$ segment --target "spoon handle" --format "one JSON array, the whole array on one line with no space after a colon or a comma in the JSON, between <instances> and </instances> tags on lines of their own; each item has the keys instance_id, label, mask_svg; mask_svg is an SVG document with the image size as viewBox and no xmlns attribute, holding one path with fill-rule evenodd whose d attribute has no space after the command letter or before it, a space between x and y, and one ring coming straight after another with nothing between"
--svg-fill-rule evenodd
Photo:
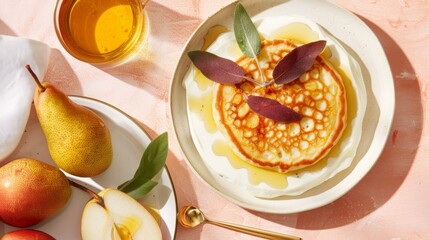
<instances>
[{"instance_id":1,"label":"spoon handle","mask_svg":"<svg viewBox=\"0 0 429 240\"><path fill-rule=\"evenodd\" d=\"M212 220L210 219L206 219L208 223L222 227L251 235L267 239L278 240L302 240L300 237L279 233L274 232L266 230L259 229L241 225L219 221Z\"/></svg>"}]
</instances>

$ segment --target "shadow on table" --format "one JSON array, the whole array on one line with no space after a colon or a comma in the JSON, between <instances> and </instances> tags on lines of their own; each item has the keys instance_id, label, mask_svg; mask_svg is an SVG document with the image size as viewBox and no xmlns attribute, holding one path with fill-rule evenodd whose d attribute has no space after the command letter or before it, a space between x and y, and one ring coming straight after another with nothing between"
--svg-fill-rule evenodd
<instances>
[{"instance_id":1,"label":"shadow on table","mask_svg":"<svg viewBox=\"0 0 429 240\"><path fill-rule=\"evenodd\" d=\"M4 35L15 36L16 36L16 33L6 24L0 19L0 34Z\"/></svg>"},{"instance_id":2,"label":"shadow on table","mask_svg":"<svg viewBox=\"0 0 429 240\"><path fill-rule=\"evenodd\" d=\"M107 73L129 84L145 90L160 99L167 99L170 80L175 67L176 59L179 57L180 51L178 51L201 21L200 19L179 13L167 5L165 6L153 1L149 1L146 7L146 11L149 25L149 33L148 40L143 45L142 49L138 51L133 59L119 66L111 68L99 68Z\"/></svg>"},{"instance_id":3,"label":"shadow on table","mask_svg":"<svg viewBox=\"0 0 429 240\"><path fill-rule=\"evenodd\" d=\"M63 91L68 95L82 95L82 88L79 80L73 69L61 51L55 48L51 48L51 50L48 68L44 80L51 83Z\"/></svg>"},{"instance_id":4,"label":"shadow on table","mask_svg":"<svg viewBox=\"0 0 429 240\"><path fill-rule=\"evenodd\" d=\"M378 38L386 52L395 82L395 88L403 91L396 91L396 106L391 133L384 150L377 162L368 174L349 192L339 199L328 205L312 210L295 214L286 215L277 215L253 212L252 213L258 216L277 223L299 229L324 229L333 228L349 224L358 220L371 213L386 203L402 185L413 163L421 137L423 125L423 116L419 84L414 70L409 60L398 44L386 33L376 25L365 18L360 18L371 28Z\"/></svg>"}]
</instances>

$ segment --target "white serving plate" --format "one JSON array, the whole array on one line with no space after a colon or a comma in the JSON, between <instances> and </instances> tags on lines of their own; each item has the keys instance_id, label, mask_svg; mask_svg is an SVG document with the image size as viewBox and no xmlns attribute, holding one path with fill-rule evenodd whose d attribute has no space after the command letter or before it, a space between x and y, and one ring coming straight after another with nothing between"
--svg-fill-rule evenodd
<instances>
[{"instance_id":1,"label":"white serving plate","mask_svg":"<svg viewBox=\"0 0 429 240\"><path fill-rule=\"evenodd\" d=\"M316 187L298 196L283 196L271 199L258 198L251 195L246 190L219 180L205 164L192 139L186 104L186 91L182 84L185 74L192 65L186 53L192 50L200 49L203 43L203 39L209 29L216 25L223 25L232 30L235 3L228 5L203 22L190 38L183 50L175 71L170 88L170 98L172 119L178 141L190 166L197 175L213 189L227 199L245 208L263 212L278 213L293 213L316 208L327 204L337 199L346 193L362 179L375 163L382 152L390 131L394 113L395 97L393 80L389 64L385 55L383 48L371 29L352 13L327 1L319 0L313 0L301 1L297 0L283 1L276 0L258 1L245 0L241 2L251 17L275 16L288 14L307 18L318 24L335 37L360 64L366 88L368 105L364 115L363 125L364 129L356 155L350 167Z\"/></svg>"},{"instance_id":2,"label":"white serving plate","mask_svg":"<svg viewBox=\"0 0 429 240\"><path fill-rule=\"evenodd\" d=\"M78 182L83 184L97 192L104 188L115 188L122 183L132 178L139 164L143 152L151 140L143 128L129 116L120 110L108 104L98 100L84 97L70 96L73 101L94 111L103 119L109 128L111 134L113 147L113 158L112 165L101 175L90 178L79 178L68 175L68 177ZM81 215L86 202L90 199L89 195L73 187L72 196L64 209L58 214L44 222L29 228L41 230L51 235L57 239L68 240L72 240L81 239L80 230L80 225ZM163 239L175 239L176 226L177 202L173 185L167 167L157 176L158 185L140 201L144 205L153 207L159 210ZM54 165L54 163L50 156L44 136L33 107L24 134L17 149L6 161L24 157L34 158L48 163ZM0 222L0 237L5 233L17 229Z\"/></svg>"}]
</instances>

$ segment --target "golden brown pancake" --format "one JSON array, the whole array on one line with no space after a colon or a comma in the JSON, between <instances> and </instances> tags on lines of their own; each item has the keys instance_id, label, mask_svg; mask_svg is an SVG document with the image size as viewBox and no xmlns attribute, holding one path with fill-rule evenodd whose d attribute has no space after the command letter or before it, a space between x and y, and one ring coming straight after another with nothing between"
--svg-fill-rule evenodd
<instances>
[{"instance_id":1,"label":"golden brown pancake","mask_svg":"<svg viewBox=\"0 0 429 240\"><path fill-rule=\"evenodd\" d=\"M218 126L230 141L235 153L244 160L259 167L271 169L280 172L286 172L312 165L323 158L338 141L346 125L346 102L345 89L340 76L328 62L319 56L311 68L298 79L288 84L279 85L273 84L263 87L247 81L235 85L229 84L215 84L214 93L214 117ZM299 113L303 116L301 120L290 123L278 122L264 117L252 111L246 102L246 96L255 95L267 97L275 100ZM272 72L277 63L287 54L297 46L288 40L263 40L261 51L258 57L260 65L267 81L272 80ZM236 62L243 68L247 76L252 78L259 82L263 82L259 73L255 60L242 55Z\"/></svg>"}]
</instances>

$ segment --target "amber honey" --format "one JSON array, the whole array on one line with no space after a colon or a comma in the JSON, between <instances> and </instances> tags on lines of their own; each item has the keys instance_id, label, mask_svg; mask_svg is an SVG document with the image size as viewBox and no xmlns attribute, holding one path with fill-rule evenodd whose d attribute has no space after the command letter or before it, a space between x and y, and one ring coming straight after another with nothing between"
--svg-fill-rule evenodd
<instances>
[{"instance_id":1,"label":"amber honey","mask_svg":"<svg viewBox=\"0 0 429 240\"><path fill-rule=\"evenodd\" d=\"M294 22L296 23L291 23L279 29L273 33L273 38L276 39L288 39L297 43L303 44L304 43L308 43L319 40L319 34L311 29L309 26L304 23ZM325 48L323 52L321 54L324 58L329 59L332 54L329 49L330 48Z\"/></svg>"},{"instance_id":2,"label":"amber honey","mask_svg":"<svg viewBox=\"0 0 429 240\"><path fill-rule=\"evenodd\" d=\"M145 21L143 9L144 6L140 0L59 0L56 7L55 16L56 31L60 41L66 50L72 55L78 59L90 63L101 64L106 63L110 64L120 62L129 57L135 52L143 39L145 28Z\"/></svg>"}]
</instances>

